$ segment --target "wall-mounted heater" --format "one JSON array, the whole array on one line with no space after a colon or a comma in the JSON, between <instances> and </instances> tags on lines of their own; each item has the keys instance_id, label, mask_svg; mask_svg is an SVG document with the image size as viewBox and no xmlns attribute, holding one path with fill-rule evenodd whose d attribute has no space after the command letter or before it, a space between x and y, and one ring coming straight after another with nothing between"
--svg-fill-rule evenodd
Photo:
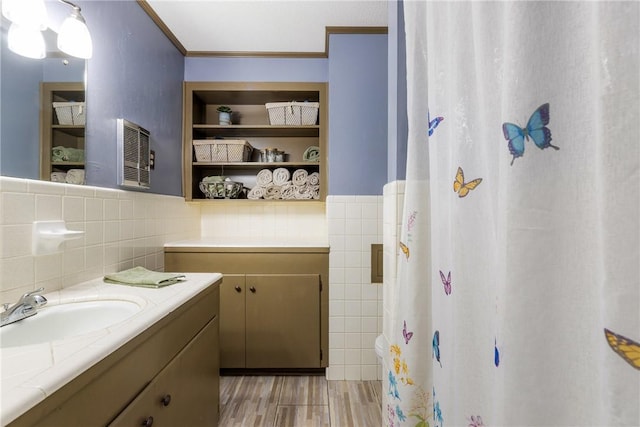
<instances>
[{"instance_id":1,"label":"wall-mounted heater","mask_svg":"<svg viewBox=\"0 0 640 427\"><path fill-rule=\"evenodd\" d=\"M126 187L131 187L141 189L150 189L150 133L145 129L135 124L124 119L117 119L118 166L118 185Z\"/></svg>"}]
</instances>

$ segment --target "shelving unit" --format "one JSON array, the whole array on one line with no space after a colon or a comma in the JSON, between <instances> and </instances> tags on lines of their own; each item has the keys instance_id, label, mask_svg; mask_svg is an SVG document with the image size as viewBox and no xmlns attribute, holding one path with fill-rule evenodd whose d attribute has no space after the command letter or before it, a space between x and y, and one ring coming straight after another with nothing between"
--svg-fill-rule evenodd
<instances>
[{"instance_id":1,"label":"shelving unit","mask_svg":"<svg viewBox=\"0 0 640 427\"><path fill-rule=\"evenodd\" d=\"M84 169L84 161L80 162L52 162L52 147L62 146L66 148L85 149L85 125L60 125L52 102L85 102L84 84L80 82L42 82L40 96L41 100L40 133L40 179L50 181L52 172L66 172L71 169Z\"/></svg>"},{"instance_id":2,"label":"shelving unit","mask_svg":"<svg viewBox=\"0 0 640 427\"><path fill-rule=\"evenodd\" d=\"M326 199L327 107L327 83L229 83L207 82L184 82L183 174L183 192L187 200L204 200L223 203L224 199L206 199L198 185L205 176L228 176L231 180L242 182L248 190L256 185L256 176L261 169L286 168L292 174L297 169L304 169L309 173L318 172L320 177L320 199L311 200L322 202ZM198 162L194 155L193 140L220 139L246 139L254 149L248 162ZM316 125L302 126L282 126L270 125L268 112L265 103L295 101L319 102L318 119ZM276 148L286 153L284 162L260 162L260 150L265 148ZM232 125L220 125L216 108L221 105L227 105L233 110ZM308 146L319 146L321 157L318 162L303 162L303 155ZM295 202L299 200L285 200Z\"/></svg>"}]
</instances>

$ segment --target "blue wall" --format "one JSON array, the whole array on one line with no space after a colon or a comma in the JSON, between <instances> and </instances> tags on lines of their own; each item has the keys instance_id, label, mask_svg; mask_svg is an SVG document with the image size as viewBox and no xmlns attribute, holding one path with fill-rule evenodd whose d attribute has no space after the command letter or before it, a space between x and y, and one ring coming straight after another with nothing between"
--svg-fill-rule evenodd
<instances>
[{"instance_id":1,"label":"blue wall","mask_svg":"<svg viewBox=\"0 0 640 427\"><path fill-rule=\"evenodd\" d=\"M185 58L185 81L244 81L329 82L329 129L328 170L329 182L328 195L380 195L387 176L387 35L348 35L330 35L329 59L219 58Z\"/></svg>"},{"instance_id":2,"label":"blue wall","mask_svg":"<svg viewBox=\"0 0 640 427\"><path fill-rule=\"evenodd\" d=\"M330 35L329 68L329 80L330 84L329 105L330 122L329 135L329 195L381 195L383 187L387 180L387 35Z\"/></svg>"},{"instance_id":3,"label":"blue wall","mask_svg":"<svg viewBox=\"0 0 640 427\"><path fill-rule=\"evenodd\" d=\"M87 125L86 134L88 145L86 156L87 184L117 188L117 118L124 118L149 130L151 134L151 147L156 153L156 164L151 176L151 193L182 195L182 83L184 76L184 58L136 2L122 1L85 1L80 4L94 40L94 56L88 61L87 80Z\"/></svg>"},{"instance_id":4,"label":"blue wall","mask_svg":"<svg viewBox=\"0 0 640 427\"><path fill-rule=\"evenodd\" d=\"M39 179L39 167L40 151L39 144L40 136L38 123L40 111L39 85L43 75L43 61L22 57L8 50L7 45L6 31L2 30L2 35L0 92L2 109L0 127L0 174L4 176Z\"/></svg>"}]
</instances>

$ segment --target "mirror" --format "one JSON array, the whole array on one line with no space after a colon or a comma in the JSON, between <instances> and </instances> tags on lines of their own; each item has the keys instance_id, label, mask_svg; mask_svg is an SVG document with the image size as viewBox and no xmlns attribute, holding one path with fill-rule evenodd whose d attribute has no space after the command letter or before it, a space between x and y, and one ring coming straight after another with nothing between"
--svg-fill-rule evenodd
<instances>
[{"instance_id":1,"label":"mirror","mask_svg":"<svg viewBox=\"0 0 640 427\"><path fill-rule=\"evenodd\" d=\"M74 145L84 150L84 126L71 126L67 129L61 123L50 108L45 111L50 114L49 123L60 127L52 132L57 134L44 143L44 152L41 143L41 129L48 124L41 121L41 87L44 82L64 83L61 87L73 82L74 89L79 89L74 96L84 99L86 67L85 60L62 54L56 47L56 34L50 27L44 33L47 50L47 57L43 59L32 59L21 56L9 50L7 44L9 21L2 16L0 71L1 76L0 105L0 175L32 179L50 179L51 171L58 170L50 161L52 148L57 144ZM56 22L61 23L69 8L60 10L51 3L47 3L48 13L52 26ZM64 92L52 94L52 101L64 101ZM83 170L83 162L76 162L73 167ZM46 169L53 167L47 174Z\"/></svg>"}]
</instances>

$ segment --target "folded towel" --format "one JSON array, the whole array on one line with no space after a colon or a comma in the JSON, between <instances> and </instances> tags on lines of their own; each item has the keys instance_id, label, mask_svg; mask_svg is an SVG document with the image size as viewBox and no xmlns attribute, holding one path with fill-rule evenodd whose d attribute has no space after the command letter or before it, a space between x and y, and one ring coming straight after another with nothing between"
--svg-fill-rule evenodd
<instances>
[{"instance_id":1,"label":"folded towel","mask_svg":"<svg viewBox=\"0 0 640 427\"><path fill-rule=\"evenodd\" d=\"M51 181L54 182L59 182L63 183L66 182L66 178L67 174L66 172L52 172L51 175Z\"/></svg>"},{"instance_id":2,"label":"folded towel","mask_svg":"<svg viewBox=\"0 0 640 427\"><path fill-rule=\"evenodd\" d=\"M295 186L303 185L307 183L308 176L308 172L306 170L302 169L298 169L296 170L295 170L292 176L291 181Z\"/></svg>"},{"instance_id":3,"label":"folded towel","mask_svg":"<svg viewBox=\"0 0 640 427\"><path fill-rule=\"evenodd\" d=\"M75 148L61 146L57 146L52 148L52 156L51 160L54 162L84 162L84 150Z\"/></svg>"},{"instance_id":4,"label":"folded towel","mask_svg":"<svg viewBox=\"0 0 640 427\"><path fill-rule=\"evenodd\" d=\"M259 186L255 186L248 192L247 197L248 199L255 200L263 198L266 191L264 187Z\"/></svg>"},{"instance_id":5,"label":"folded towel","mask_svg":"<svg viewBox=\"0 0 640 427\"><path fill-rule=\"evenodd\" d=\"M275 200L280 199L281 197L281 187L273 184L267 187L264 195L264 199Z\"/></svg>"},{"instance_id":6,"label":"folded towel","mask_svg":"<svg viewBox=\"0 0 640 427\"><path fill-rule=\"evenodd\" d=\"M174 284L181 281L185 280L186 275L175 273L167 273L151 271L139 266L116 273L109 274L104 276L104 281L109 283L122 284L133 286L147 287L154 288L158 288Z\"/></svg>"},{"instance_id":7,"label":"folded towel","mask_svg":"<svg viewBox=\"0 0 640 427\"><path fill-rule=\"evenodd\" d=\"M85 180L85 173L83 169L71 169L67 172L65 180L67 183L80 185L84 184Z\"/></svg>"},{"instance_id":8,"label":"folded towel","mask_svg":"<svg viewBox=\"0 0 640 427\"><path fill-rule=\"evenodd\" d=\"M285 184L290 178L290 173L288 169L284 168L278 168L273 171L273 184L277 186L281 186Z\"/></svg>"},{"instance_id":9,"label":"folded towel","mask_svg":"<svg viewBox=\"0 0 640 427\"><path fill-rule=\"evenodd\" d=\"M319 174L318 172L314 172L308 175L308 184L314 186L319 185Z\"/></svg>"},{"instance_id":10,"label":"folded towel","mask_svg":"<svg viewBox=\"0 0 640 427\"><path fill-rule=\"evenodd\" d=\"M311 146L307 148L303 154L303 160L307 162L319 162L320 154L320 150L318 146Z\"/></svg>"},{"instance_id":11,"label":"folded towel","mask_svg":"<svg viewBox=\"0 0 640 427\"><path fill-rule=\"evenodd\" d=\"M270 184L272 183L273 176L271 170L267 169L263 169L258 172L256 179L257 185L261 187L266 187Z\"/></svg>"}]
</instances>

